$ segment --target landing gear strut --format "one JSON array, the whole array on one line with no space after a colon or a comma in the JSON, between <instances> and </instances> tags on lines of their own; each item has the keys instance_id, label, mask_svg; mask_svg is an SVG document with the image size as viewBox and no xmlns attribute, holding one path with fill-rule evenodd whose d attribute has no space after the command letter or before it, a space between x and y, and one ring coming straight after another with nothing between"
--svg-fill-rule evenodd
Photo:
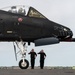
<instances>
[{"instance_id":1,"label":"landing gear strut","mask_svg":"<svg viewBox=\"0 0 75 75\"><path fill-rule=\"evenodd\" d=\"M22 56L22 58L19 62L19 67L22 69L27 69L29 67L29 63L28 60L25 59L27 50L26 47L26 43L25 43L21 40L20 42L16 41L16 43L17 47L21 50L19 52L15 53L16 54L16 58L17 58L17 54L20 52ZM16 50L14 51L16 52ZM14 47L14 49L15 49L15 48Z\"/></svg>"}]
</instances>

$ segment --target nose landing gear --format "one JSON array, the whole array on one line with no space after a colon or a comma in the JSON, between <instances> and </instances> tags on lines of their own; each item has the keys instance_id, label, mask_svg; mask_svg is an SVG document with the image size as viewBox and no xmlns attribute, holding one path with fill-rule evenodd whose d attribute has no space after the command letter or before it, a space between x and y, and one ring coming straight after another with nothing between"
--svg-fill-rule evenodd
<instances>
[{"instance_id":1,"label":"nose landing gear","mask_svg":"<svg viewBox=\"0 0 75 75\"><path fill-rule=\"evenodd\" d=\"M15 54L17 60L17 55L20 51L20 54L22 55L22 59L19 61L19 67L22 69L27 69L29 67L29 63L28 60L25 59L27 50L26 47L26 43L21 40L20 42L16 41L16 43L17 47L21 50L19 51L16 53L16 48L14 48L15 52L16 56Z\"/></svg>"}]
</instances>

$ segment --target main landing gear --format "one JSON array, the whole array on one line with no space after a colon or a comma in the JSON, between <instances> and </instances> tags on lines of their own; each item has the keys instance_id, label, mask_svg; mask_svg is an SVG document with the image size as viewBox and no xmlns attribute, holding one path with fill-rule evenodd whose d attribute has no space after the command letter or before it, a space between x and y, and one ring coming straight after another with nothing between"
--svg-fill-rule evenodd
<instances>
[{"instance_id":1,"label":"main landing gear","mask_svg":"<svg viewBox=\"0 0 75 75\"><path fill-rule=\"evenodd\" d=\"M15 57L17 61L17 55L20 51L20 53L22 56L22 58L19 62L19 67L22 69L27 69L29 67L29 63L28 60L25 59L27 50L26 47L26 43L25 43L22 41L18 42L17 40L16 43L17 47L21 50L19 51L16 53L16 48L14 44Z\"/></svg>"}]
</instances>

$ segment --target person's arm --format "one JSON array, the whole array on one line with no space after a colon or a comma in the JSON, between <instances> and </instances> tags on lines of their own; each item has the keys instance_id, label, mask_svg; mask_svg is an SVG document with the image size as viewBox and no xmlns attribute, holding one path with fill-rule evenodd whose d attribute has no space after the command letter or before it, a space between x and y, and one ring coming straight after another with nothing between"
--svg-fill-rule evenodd
<instances>
[{"instance_id":1,"label":"person's arm","mask_svg":"<svg viewBox=\"0 0 75 75\"><path fill-rule=\"evenodd\" d=\"M37 57L37 54L36 55Z\"/></svg>"},{"instance_id":2,"label":"person's arm","mask_svg":"<svg viewBox=\"0 0 75 75\"><path fill-rule=\"evenodd\" d=\"M30 54L31 54L31 52L27 53Z\"/></svg>"},{"instance_id":3,"label":"person's arm","mask_svg":"<svg viewBox=\"0 0 75 75\"><path fill-rule=\"evenodd\" d=\"M37 54L41 54L39 53L41 52L37 53Z\"/></svg>"},{"instance_id":4,"label":"person's arm","mask_svg":"<svg viewBox=\"0 0 75 75\"><path fill-rule=\"evenodd\" d=\"M36 59L37 55L35 52L35 57Z\"/></svg>"},{"instance_id":5,"label":"person's arm","mask_svg":"<svg viewBox=\"0 0 75 75\"><path fill-rule=\"evenodd\" d=\"M46 58L46 54L44 52L44 58Z\"/></svg>"},{"instance_id":6,"label":"person's arm","mask_svg":"<svg viewBox=\"0 0 75 75\"><path fill-rule=\"evenodd\" d=\"M46 58L46 53L45 56Z\"/></svg>"}]
</instances>

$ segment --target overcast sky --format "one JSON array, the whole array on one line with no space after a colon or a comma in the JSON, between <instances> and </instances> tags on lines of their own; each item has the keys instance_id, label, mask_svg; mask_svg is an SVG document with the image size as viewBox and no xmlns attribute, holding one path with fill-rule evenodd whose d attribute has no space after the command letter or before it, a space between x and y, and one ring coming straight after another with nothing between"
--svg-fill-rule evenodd
<instances>
[{"instance_id":1,"label":"overcast sky","mask_svg":"<svg viewBox=\"0 0 75 75\"><path fill-rule=\"evenodd\" d=\"M69 27L73 32L75 38L75 0L1 0L0 3L0 8L11 6L18 5L26 5L31 6L35 8L44 15L48 18L48 19L63 25ZM27 53L30 52L30 51L33 47L37 53L38 52L42 49L44 49L45 52L47 56L45 62L45 66L75 66L75 43L62 43L51 45L39 47L35 47L33 43L32 42L31 47L30 45L27 49ZM13 44L12 42L1 42L0 45L0 66L17 66L19 61L21 58L20 54L19 56L18 54L18 61L15 60L15 58ZM36 61L35 65L38 66L39 66L39 54L36 59ZM27 55L26 57L29 61L30 63L30 58L28 54Z\"/></svg>"}]
</instances>

